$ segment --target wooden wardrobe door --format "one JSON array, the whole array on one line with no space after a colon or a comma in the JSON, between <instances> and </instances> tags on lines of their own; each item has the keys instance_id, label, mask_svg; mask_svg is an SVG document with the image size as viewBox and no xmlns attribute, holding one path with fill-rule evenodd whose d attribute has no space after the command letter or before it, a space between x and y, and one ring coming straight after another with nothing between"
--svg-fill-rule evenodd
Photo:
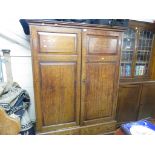
<instances>
[{"instance_id":1,"label":"wooden wardrobe door","mask_svg":"<svg viewBox=\"0 0 155 155\"><path fill-rule=\"evenodd\" d=\"M139 106L141 90L141 84L121 84L119 90L118 100L117 111L117 116L116 116L118 124L119 124L131 121L136 121L137 119L138 114L139 110Z\"/></svg>"},{"instance_id":2,"label":"wooden wardrobe door","mask_svg":"<svg viewBox=\"0 0 155 155\"><path fill-rule=\"evenodd\" d=\"M83 37L82 60L82 98L81 102L82 106L81 115L82 124L86 125L89 124L105 122L114 120L116 105L117 100L116 100L118 88L119 67L120 49L121 37L121 33L117 32L96 30L83 29Z\"/></svg>"},{"instance_id":3,"label":"wooden wardrobe door","mask_svg":"<svg viewBox=\"0 0 155 155\"><path fill-rule=\"evenodd\" d=\"M81 30L69 28L64 28L45 26L31 26L32 39L33 63L34 87L35 93L35 97L37 117L37 132L43 132L52 131L69 127L78 126L79 124L80 102L80 85L81 63Z\"/></svg>"}]
</instances>

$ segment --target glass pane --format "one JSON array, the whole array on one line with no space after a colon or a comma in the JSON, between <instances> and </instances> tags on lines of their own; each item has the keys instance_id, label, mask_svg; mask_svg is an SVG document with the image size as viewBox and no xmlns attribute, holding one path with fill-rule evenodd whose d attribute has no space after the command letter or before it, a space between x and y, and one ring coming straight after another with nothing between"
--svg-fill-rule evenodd
<instances>
[{"instance_id":1,"label":"glass pane","mask_svg":"<svg viewBox=\"0 0 155 155\"><path fill-rule=\"evenodd\" d=\"M147 68L148 64L141 64L137 63L139 64L136 63L135 72L136 77L137 76L141 76L146 74L147 72Z\"/></svg>"},{"instance_id":2,"label":"glass pane","mask_svg":"<svg viewBox=\"0 0 155 155\"><path fill-rule=\"evenodd\" d=\"M121 61L124 62L132 62L133 52L134 51L122 51Z\"/></svg>"},{"instance_id":3,"label":"glass pane","mask_svg":"<svg viewBox=\"0 0 155 155\"><path fill-rule=\"evenodd\" d=\"M120 73L122 77L126 77L131 76L131 63L121 63Z\"/></svg>"},{"instance_id":4,"label":"glass pane","mask_svg":"<svg viewBox=\"0 0 155 155\"><path fill-rule=\"evenodd\" d=\"M148 66L150 59L152 47L153 39L153 32L145 30L146 31L142 31L141 30L140 35L138 42L138 48L137 57L135 71L135 75L138 76L146 75L148 70Z\"/></svg>"},{"instance_id":5,"label":"glass pane","mask_svg":"<svg viewBox=\"0 0 155 155\"><path fill-rule=\"evenodd\" d=\"M135 48L135 37L136 33L134 29L129 29L131 28L127 29L128 30L124 32L123 39L123 43L121 57L121 63L120 74L122 77L126 77L131 76L131 70L133 55Z\"/></svg>"}]
</instances>

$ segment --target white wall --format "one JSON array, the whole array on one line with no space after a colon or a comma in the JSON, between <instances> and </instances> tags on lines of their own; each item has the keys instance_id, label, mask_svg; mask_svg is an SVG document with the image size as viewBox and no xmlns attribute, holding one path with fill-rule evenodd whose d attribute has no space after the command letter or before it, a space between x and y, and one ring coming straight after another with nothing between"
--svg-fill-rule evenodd
<instances>
[{"instance_id":1,"label":"white wall","mask_svg":"<svg viewBox=\"0 0 155 155\"><path fill-rule=\"evenodd\" d=\"M11 20L0 23L0 50L3 49L10 49L11 51L11 62L12 68L13 80L19 84L22 88L27 90L30 96L31 100L31 105L29 111L30 116L32 121L35 121L35 112L34 99L33 84L32 71L31 53L29 41L29 37L25 35L20 24L18 20L10 21Z\"/></svg>"}]
</instances>

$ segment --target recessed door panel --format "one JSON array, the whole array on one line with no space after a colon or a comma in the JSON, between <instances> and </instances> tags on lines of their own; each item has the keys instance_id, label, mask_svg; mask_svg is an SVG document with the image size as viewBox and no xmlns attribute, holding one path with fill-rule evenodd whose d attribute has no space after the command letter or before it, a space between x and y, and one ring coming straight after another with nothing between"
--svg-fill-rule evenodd
<instances>
[{"instance_id":1,"label":"recessed door panel","mask_svg":"<svg viewBox=\"0 0 155 155\"><path fill-rule=\"evenodd\" d=\"M141 90L141 86L138 84L135 84L131 85L121 85L119 89L118 102L117 115L117 119L118 123L121 123L131 121L136 121L137 119L139 107L139 103Z\"/></svg>"},{"instance_id":2,"label":"recessed door panel","mask_svg":"<svg viewBox=\"0 0 155 155\"><path fill-rule=\"evenodd\" d=\"M115 73L116 67L115 69L115 64L105 63L88 63L86 67L86 87L85 106L85 120L86 120L96 119L106 117L111 117L112 112L113 96L114 91L113 93L114 81Z\"/></svg>"},{"instance_id":3,"label":"recessed door panel","mask_svg":"<svg viewBox=\"0 0 155 155\"><path fill-rule=\"evenodd\" d=\"M67 54L67 53L71 54L71 53L75 54L77 51L77 36L76 34L62 33L43 32L38 32L39 37L40 51L41 52L58 53L62 53Z\"/></svg>"},{"instance_id":4,"label":"recessed door panel","mask_svg":"<svg viewBox=\"0 0 155 155\"><path fill-rule=\"evenodd\" d=\"M76 95L76 82L75 84L76 78L76 63L42 63L40 64L41 76L41 102L42 110L43 122L43 126L47 126L66 123L75 122L76 114L76 109L75 111L76 105Z\"/></svg>"},{"instance_id":5,"label":"recessed door panel","mask_svg":"<svg viewBox=\"0 0 155 155\"><path fill-rule=\"evenodd\" d=\"M155 84L153 81L152 83L144 84L143 83L141 97L140 101L141 107L140 105L139 117L137 118L142 119L148 118L150 117L155 118Z\"/></svg>"},{"instance_id":6,"label":"recessed door panel","mask_svg":"<svg viewBox=\"0 0 155 155\"><path fill-rule=\"evenodd\" d=\"M104 36L100 35L102 36L89 35L89 40L88 45L89 45L88 49L88 53L91 54L106 54L104 53L111 54L109 53L113 54L116 54L117 50L118 42L118 37L112 36Z\"/></svg>"}]
</instances>

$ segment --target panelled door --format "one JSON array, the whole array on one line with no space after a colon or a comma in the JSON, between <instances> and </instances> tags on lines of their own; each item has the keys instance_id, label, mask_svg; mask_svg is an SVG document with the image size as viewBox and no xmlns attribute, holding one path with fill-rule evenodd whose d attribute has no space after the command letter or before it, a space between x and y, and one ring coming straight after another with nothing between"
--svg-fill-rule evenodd
<instances>
[{"instance_id":1,"label":"panelled door","mask_svg":"<svg viewBox=\"0 0 155 155\"><path fill-rule=\"evenodd\" d=\"M114 120L116 106L117 98L118 85L119 75L119 63L120 55L121 33L112 31L95 30L83 29L82 40L83 38L82 44L83 42L82 49L82 76L81 80L82 86L81 96L82 94L81 103L81 124L86 125L96 123L101 123L101 122Z\"/></svg>"},{"instance_id":2,"label":"panelled door","mask_svg":"<svg viewBox=\"0 0 155 155\"><path fill-rule=\"evenodd\" d=\"M120 85L118 99L117 111L117 115L116 117L119 124L126 122L132 121L136 121L137 119L138 114L139 110L140 97L141 93L141 89L142 89L140 84L125 84L123 85L124 84Z\"/></svg>"},{"instance_id":3,"label":"panelled door","mask_svg":"<svg viewBox=\"0 0 155 155\"><path fill-rule=\"evenodd\" d=\"M152 82L148 83L143 83L142 85L142 89L140 101L140 107L138 119L153 118L155 118L155 82Z\"/></svg>"},{"instance_id":4,"label":"panelled door","mask_svg":"<svg viewBox=\"0 0 155 155\"><path fill-rule=\"evenodd\" d=\"M34 86L36 107L37 119L37 128L38 132L45 132L59 129L68 127L77 126L79 125L80 99L80 83L81 61L81 30L77 29L68 28L64 28L45 26L35 26L31 25L31 32L32 38L31 42L32 46L33 62Z\"/></svg>"}]
</instances>

